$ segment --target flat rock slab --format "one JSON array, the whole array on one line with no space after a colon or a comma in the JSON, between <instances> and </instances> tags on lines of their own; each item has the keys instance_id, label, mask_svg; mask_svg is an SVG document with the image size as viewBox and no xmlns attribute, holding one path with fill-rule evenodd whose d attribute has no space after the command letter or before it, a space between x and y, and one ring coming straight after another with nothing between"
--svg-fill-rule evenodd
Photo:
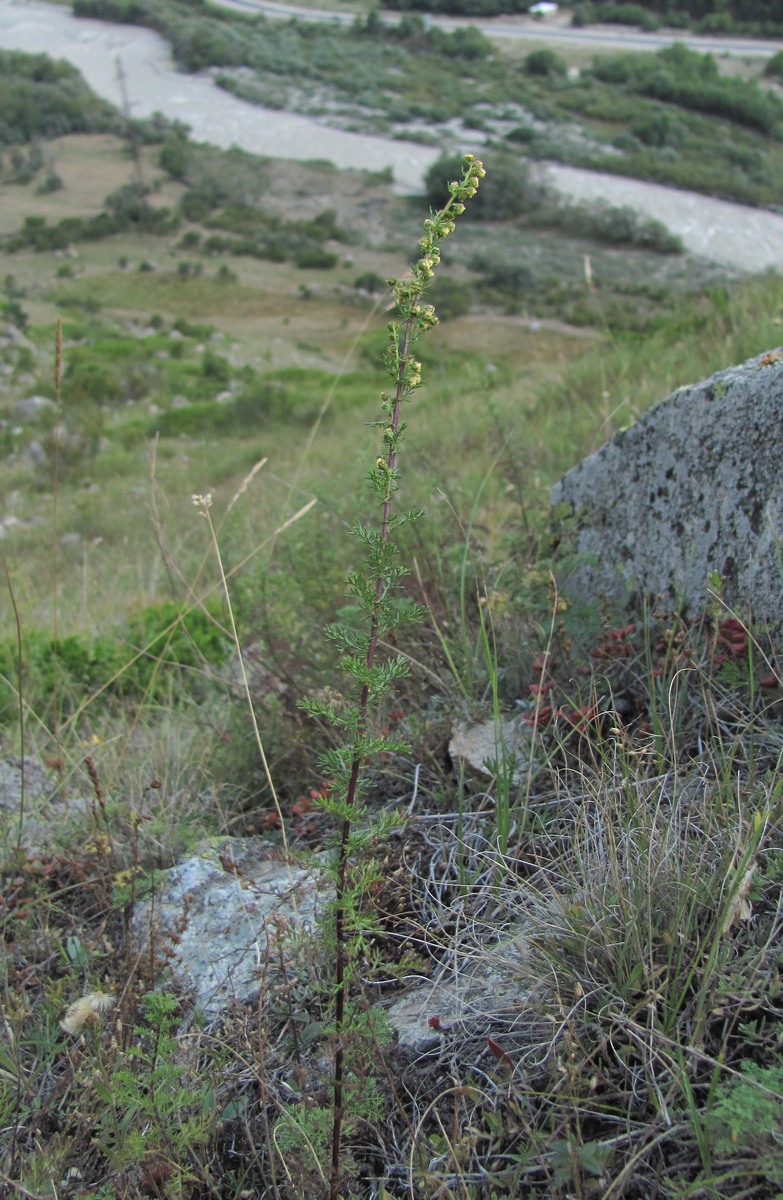
<instances>
[{"instance_id":1,"label":"flat rock slab","mask_svg":"<svg viewBox=\"0 0 783 1200\"><path fill-rule=\"evenodd\" d=\"M531 731L523 725L520 717L506 717L500 722L489 720L472 725L463 723L455 726L449 744L449 754L453 762L463 761L479 773L488 777L495 776L502 768L504 752L507 762L514 761L513 782L518 783L527 775L531 761Z\"/></svg>"},{"instance_id":2,"label":"flat rock slab","mask_svg":"<svg viewBox=\"0 0 783 1200\"><path fill-rule=\"evenodd\" d=\"M441 971L435 978L418 981L403 995L388 1006L385 1011L398 1036L399 1046L422 1053L433 1050L444 1035L488 1035L517 1019L530 992L530 980L525 976L529 952L525 933L519 932L515 938L493 946L490 941L472 951L454 951L453 966ZM440 1031L432 1026L435 1017Z\"/></svg>"},{"instance_id":3,"label":"flat rock slab","mask_svg":"<svg viewBox=\"0 0 783 1200\"><path fill-rule=\"evenodd\" d=\"M715 572L724 601L741 614L779 626L783 624L783 596L779 549L783 531L783 350L775 350L718 373L703 382L680 389L569 472L553 490L551 497L560 531L561 561L573 564L561 584L573 599L607 598L621 606L637 608L661 595L670 606L682 604L692 613L702 610L711 598Z\"/></svg>"},{"instance_id":4,"label":"flat rock slab","mask_svg":"<svg viewBox=\"0 0 783 1200\"><path fill-rule=\"evenodd\" d=\"M246 1002L258 994L265 969L273 971L279 959L273 941L279 935L311 934L328 895L323 872L292 866L270 856L270 845L259 838L226 838L156 877L156 896L137 905L133 920L133 933L140 947L154 937L158 953L165 948L169 953L169 969L173 981L192 995L195 1006L208 1018L218 1017L233 1001Z\"/></svg>"}]
</instances>

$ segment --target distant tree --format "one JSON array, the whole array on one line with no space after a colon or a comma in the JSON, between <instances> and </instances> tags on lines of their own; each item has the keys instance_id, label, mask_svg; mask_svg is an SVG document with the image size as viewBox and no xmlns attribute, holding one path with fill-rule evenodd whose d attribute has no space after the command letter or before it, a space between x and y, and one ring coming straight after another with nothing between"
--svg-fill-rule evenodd
<instances>
[{"instance_id":1,"label":"distant tree","mask_svg":"<svg viewBox=\"0 0 783 1200\"><path fill-rule=\"evenodd\" d=\"M168 135L161 148L159 156L159 164L173 179L182 180L186 177L191 157L191 149L186 135L179 132L176 132Z\"/></svg>"},{"instance_id":2,"label":"distant tree","mask_svg":"<svg viewBox=\"0 0 783 1200\"><path fill-rule=\"evenodd\" d=\"M764 76L783 79L783 50L779 51L768 60L764 70Z\"/></svg>"},{"instance_id":3,"label":"distant tree","mask_svg":"<svg viewBox=\"0 0 783 1200\"><path fill-rule=\"evenodd\" d=\"M383 7L399 11L444 14L464 16L487 17L504 14L514 15L527 12L532 0L385 0Z\"/></svg>"},{"instance_id":4,"label":"distant tree","mask_svg":"<svg viewBox=\"0 0 783 1200\"><path fill-rule=\"evenodd\" d=\"M637 0L632 4L619 4L614 0L591 0L591 2L576 5L573 23L581 25L609 19L638 24L639 20L629 10L625 16L616 14L623 8L646 12L673 23L697 24L706 30L730 32L734 29L754 28L760 31L783 30L783 0ZM607 16L613 9L616 13L611 18Z\"/></svg>"}]
</instances>

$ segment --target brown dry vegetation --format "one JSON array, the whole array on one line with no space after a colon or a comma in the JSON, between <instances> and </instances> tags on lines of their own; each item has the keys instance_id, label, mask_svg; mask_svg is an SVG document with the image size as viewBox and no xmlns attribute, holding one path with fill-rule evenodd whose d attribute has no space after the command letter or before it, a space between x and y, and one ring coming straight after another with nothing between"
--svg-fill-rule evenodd
<instances>
[{"instance_id":1,"label":"brown dry vegetation","mask_svg":"<svg viewBox=\"0 0 783 1200\"><path fill-rule=\"evenodd\" d=\"M122 233L66 253L19 251L5 260L29 322L30 346L5 346L4 419L30 390L52 391L54 318L65 318L63 422L103 421L96 446L61 477L29 456L30 433L8 442L0 470L5 510L19 519L2 540L10 582L0 608L9 630L19 610L27 665L24 731L18 725L12 636L4 663L4 754L29 753L45 761L71 814L46 847L18 853L15 808L6 810L0 917L6 952L0 984L0 1192L49 1200L245 1200L249 1195L300 1200L323 1190L318 1123L328 1106L328 1038L317 1026L328 968L321 938L289 954L289 981L212 1030L199 1029L186 997L143 999L160 977L166 943L135 953L127 930L139 890L203 839L262 830L278 850L281 832L236 683L236 647L209 638L228 623L213 551L190 496L210 492L223 560L230 575L240 646L255 667L252 695L292 843L320 851L327 831L315 805L324 781L315 755L333 736L296 709L298 697L341 684L321 627L344 606L344 578L355 557L346 529L368 506L363 476L374 456L386 298L358 294L357 276L400 274L412 254L420 218L380 180L304 165L274 163L261 206L292 221L335 208L338 224L361 237L333 243L339 262L329 271L179 247L183 232L210 233L207 223L191 222L164 236ZM406 586L432 613L402 644L414 667L386 720L412 747L372 767L372 806L407 806L417 784L417 818L370 854L382 862L381 929L365 964L369 994L391 994L393 977L466 968L492 934L515 937L521 913L530 921L529 1002L490 1031L446 1032L437 1048L408 1058L366 1033L351 1048L357 1073L377 1076L380 1107L371 1114L357 1097L346 1165L347 1196L638 1200L775 1196L783 1178L780 1150L780 708L776 641L728 627L720 611L628 629L606 613L566 606L550 585L547 489L560 472L673 388L779 342L783 289L776 277L739 289L715 272L695 297L656 296L654 321L636 336L536 316L534 296L507 312L477 298L475 274L458 251L445 272L470 294L471 309L436 328L421 349L427 385L416 397L404 457L404 501L428 512L402 549L415 569ZM66 187L41 197L33 184L2 187L3 233L30 215L88 214L134 170L116 138L66 137L49 148ZM489 783L460 772L445 753L453 719L518 710L527 715L536 770L521 789L499 762ZM248 365L282 404L241 429L208 425L219 391L242 387ZM128 344L151 348L141 363L173 374L147 377L123 366L118 396L69 399L69 368L100 366L113 387L115 364L133 361ZM75 1040L59 1028L67 1006L87 990L113 992L118 1003ZM167 657L153 639L198 597L207 611ZM570 265L569 284L584 291L583 246L552 237ZM550 681L561 715L539 722L530 690ZM88 678L68 672L60 643L92 653ZM589 245L598 284L624 259ZM515 232L512 223L479 231L501 254ZM185 188L166 181L150 202L175 205ZM242 480L263 455L270 460L228 513ZM161 177L153 146L142 151L145 176ZM96 694L115 667L128 689ZM149 1104L157 1089L176 1100L174 1112ZM313 499L316 505L282 534L281 523ZM202 263L202 275L178 273L184 261ZM141 649L145 671L120 656Z\"/></svg>"}]
</instances>

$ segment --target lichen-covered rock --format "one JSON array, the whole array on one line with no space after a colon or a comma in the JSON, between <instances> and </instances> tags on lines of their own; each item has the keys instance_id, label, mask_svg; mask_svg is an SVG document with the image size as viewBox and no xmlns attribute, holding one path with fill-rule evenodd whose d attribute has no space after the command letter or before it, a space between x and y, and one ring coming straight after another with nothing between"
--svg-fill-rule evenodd
<instances>
[{"instance_id":1,"label":"lichen-covered rock","mask_svg":"<svg viewBox=\"0 0 783 1200\"><path fill-rule=\"evenodd\" d=\"M263 977L274 973L280 958L273 944L275 936L312 934L323 899L324 873L297 867L271 856L270 846L260 838L225 838L157 876L155 896L136 906L132 928L139 947L153 943L159 955L168 952L171 981L191 994L196 1007L211 1019L221 1015L233 1001L246 1002L259 992Z\"/></svg>"},{"instance_id":2,"label":"lichen-covered rock","mask_svg":"<svg viewBox=\"0 0 783 1200\"><path fill-rule=\"evenodd\" d=\"M717 576L723 600L745 616L783 626L783 581L781 577L780 542L783 532L783 350L774 350L676 392L573 469L553 488L552 499L561 534L561 562L571 563L562 585L568 594L585 599L603 595L619 605L638 607L645 598L662 596L668 604L682 604L693 614L708 603Z\"/></svg>"},{"instance_id":3,"label":"lichen-covered rock","mask_svg":"<svg viewBox=\"0 0 783 1200\"><path fill-rule=\"evenodd\" d=\"M83 797L71 797L67 788L60 789L57 782L38 759L27 757L23 760L19 757L0 760L0 859L18 847L31 855L48 855L65 848L77 838L83 837L93 802Z\"/></svg>"}]
</instances>

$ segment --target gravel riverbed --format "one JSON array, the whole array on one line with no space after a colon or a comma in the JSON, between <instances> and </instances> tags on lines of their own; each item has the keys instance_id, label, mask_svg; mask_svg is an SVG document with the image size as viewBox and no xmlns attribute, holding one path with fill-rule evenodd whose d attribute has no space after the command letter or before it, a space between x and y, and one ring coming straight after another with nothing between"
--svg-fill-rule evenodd
<instances>
[{"instance_id":1,"label":"gravel riverbed","mask_svg":"<svg viewBox=\"0 0 783 1200\"><path fill-rule=\"evenodd\" d=\"M31 0L0 0L0 47L61 57L75 65L95 92L120 107L122 101L118 66L120 62L132 115L144 118L158 112L189 125L193 138L223 147L236 146L258 155L299 160L327 159L339 167L378 171L390 167L399 193L421 192L424 174L439 152L434 147L342 131L310 117L252 106L217 87L208 74L186 74L177 70L166 42L151 30L76 18L67 9ZM750 273L783 268L783 215L653 184L550 163L546 169L558 190L576 200L603 199L658 219L681 238L689 252ZM468 144L463 149L480 153L481 144Z\"/></svg>"}]
</instances>

